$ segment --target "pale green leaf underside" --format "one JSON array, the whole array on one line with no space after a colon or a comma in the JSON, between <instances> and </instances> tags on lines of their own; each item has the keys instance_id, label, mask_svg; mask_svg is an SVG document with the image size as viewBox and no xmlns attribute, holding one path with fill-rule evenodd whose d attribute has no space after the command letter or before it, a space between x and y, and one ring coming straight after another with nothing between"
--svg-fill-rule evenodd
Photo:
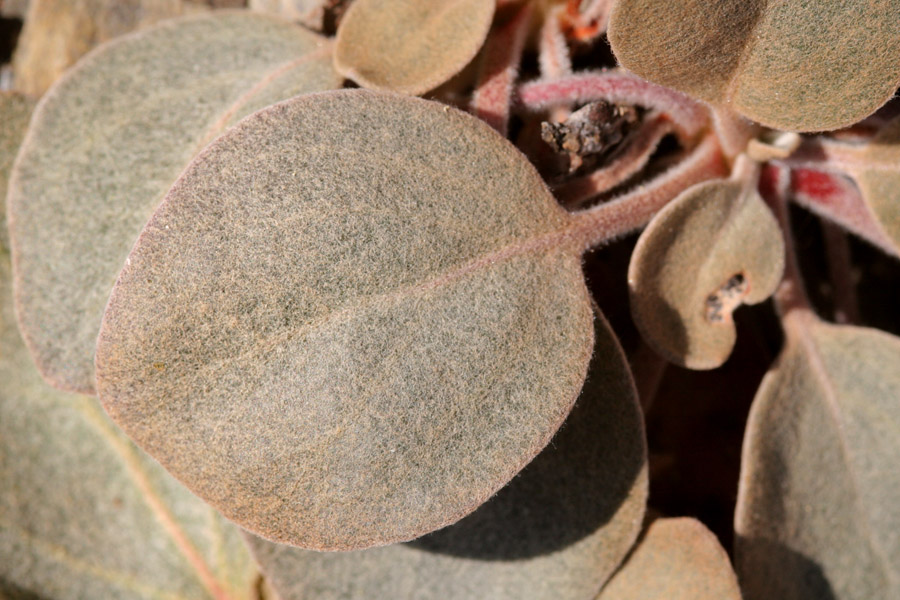
<instances>
[{"instance_id":1,"label":"pale green leaf underside","mask_svg":"<svg viewBox=\"0 0 900 600\"><path fill-rule=\"evenodd\" d=\"M112 294L98 343L98 390L106 408L134 439L199 494L246 528L272 539L310 548L351 549L408 540L453 522L475 509L528 462L548 441L569 410L583 383L592 341L590 304L580 267L580 249L568 244L571 219L554 201L532 166L505 140L473 117L432 102L355 90L299 97L253 115L209 147L180 179L143 232Z\"/></svg>"},{"instance_id":2,"label":"pale green leaf underside","mask_svg":"<svg viewBox=\"0 0 900 600\"><path fill-rule=\"evenodd\" d=\"M342 74L367 88L418 95L437 87L462 70L476 55L483 43L490 27L495 8L495 0L356 0L342 20L337 33L335 52L335 67Z\"/></svg>"},{"instance_id":3,"label":"pale green leaf underside","mask_svg":"<svg viewBox=\"0 0 900 600\"><path fill-rule=\"evenodd\" d=\"M95 398L62 393L47 385L37 372L19 336L12 307L9 260L6 252L0 252L0 383L0 595L53 600L94 598L111 599L195 600L202 598L250 598L257 573L237 529L190 493L130 443L106 417ZM184 549L190 547L199 563L192 563ZM210 579L225 595L212 595ZM207 571L206 583L195 565L199 564Z\"/></svg>"},{"instance_id":4,"label":"pale green leaf underside","mask_svg":"<svg viewBox=\"0 0 900 600\"><path fill-rule=\"evenodd\" d=\"M790 600L809 598L887 600L900 596L900 502L900 408L900 339L878 331L856 327L827 325L808 316L788 325L788 343L775 368L766 376L754 402L745 439L736 523L738 571L748 600L775 598Z\"/></svg>"},{"instance_id":5,"label":"pale green leaf underside","mask_svg":"<svg viewBox=\"0 0 900 600\"><path fill-rule=\"evenodd\" d=\"M742 600L736 577L726 553L713 533L697 520L689 518L668 518L652 521L625 563L604 588L597 600L645 600L649 599L682 600Z\"/></svg>"},{"instance_id":6,"label":"pale green leaf underside","mask_svg":"<svg viewBox=\"0 0 900 600\"><path fill-rule=\"evenodd\" d=\"M609 34L614 53L624 67L645 78L685 92L715 104L723 104L767 126L788 130L813 131L835 129L861 120L887 101L900 83L900 38L896 30L900 17L900 0L876 0L865 2L838 0L797 1L727 0L712 3L698 0L671 3L654 0L620 0L611 14Z\"/></svg>"},{"instance_id":7,"label":"pale green leaf underside","mask_svg":"<svg viewBox=\"0 0 900 600\"><path fill-rule=\"evenodd\" d=\"M280 545L253 537L250 546L271 584L283 600L419 599L452 600L586 600L592 598L626 554L639 531L647 495L646 459L642 418L625 359L607 323L599 316L596 322L596 347L585 386L572 412L549 446L501 491L472 514L457 523L413 542L347 553L319 553Z\"/></svg>"},{"instance_id":8,"label":"pale green leaf underside","mask_svg":"<svg viewBox=\"0 0 900 600\"><path fill-rule=\"evenodd\" d=\"M643 337L666 359L689 368L702 369L714 368L725 362L733 347L736 335L731 313L738 304L755 304L763 301L774 292L783 272L784 252L783 240L775 218L755 191L746 189L743 182L719 180L700 184L688 189L661 211L642 234L632 255L628 276L632 315Z\"/></svg>"},{"instance_id":9,"label":"pale green leaf underside","mask_svg":"<svg viewBox=\"0 0 900 600\"><path fill-rule=\"evenodd\" d=\"M112 41L88 55L48 92L39 105L12 177L9 200L17 305L25 337L39 367L50 382L66 390L92 393L94 389L93 353L102 313L115 278L138 234L174 180L205 144L241 117L267 105L296 94L336 87L340 82L332 67L327 40L290 24L265 16L234 11L206 16L176 20Z\"/></svg>"},{"instance_id":10,"label":"pale green leaf underside","mask_svg":"<svg viewBox=\"0 0 900 600\"><path fill-rule=\"evenodd\" d=\"M0 92L0 250L8 251L8 238L6 218L6 205L5 201L9 175L15 158L25 134L34 106L34 101L23 95L12 92Z\"/></svg>"}]
</instances>

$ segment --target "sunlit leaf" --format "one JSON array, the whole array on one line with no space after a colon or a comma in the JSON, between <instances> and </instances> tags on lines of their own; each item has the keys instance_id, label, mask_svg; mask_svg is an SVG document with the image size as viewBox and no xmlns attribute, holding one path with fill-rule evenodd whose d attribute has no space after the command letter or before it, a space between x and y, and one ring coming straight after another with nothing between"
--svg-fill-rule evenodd
<instances>
[{"instance_id":1,"label":"sunlit leaf","mask_svg":"<svg viewBox=\"0 0 900 600\"><path fill-rule=\"evenodd\" d=\"M793 311L785 320L787 342L774 368L766 375L753 403L745 437L735 526L737 535L736 564L747 600L765 599L884 600L900 597L900 502L900 434L900 339L874 329L824 324L806 311Z\"/></svg>"},{"instance_id":2,"label":"sunlit leaf","mask_svg":"<svg viewBox=\"0 0 900 600\"><path fill-rule=\"evenodd\" d=\"M414 2L406 0L355 0L341 22L337 35L335 54L335 67L340 73L367 88L417 95L431 90L461 71L475 56L484 42L494 14L495 0L421 0Z\"/></svg>"},{"instance_id":3,"label":"sunlit leaf","mask_svg":"<svg viewBox=\"0 0 900 600\"><path fill-rule=\"evenodd\" d=\"M727 359L734 344L735 332L731 312L741 304L760 303L771 295L780 280L783 269L784 245L776 221L756 191L743 182L719 180L697 185L688 189L661 211L642 234L632 256L628 274L632 315L644 338L664 357L677 364L696 369L716 368Z\"/></svg>"},{"instance_id":4,"label":"sunlit leaf","mask_svg":"<svg viewBox=\"0 0 900 600\"><path fill-rule=\"evenodd\" d=\"M781 129L806 131L835 129L863 119L889 99L900 84L900 37L895 29L900 18L900 0L876 0L868 2L821 0L815 2L748 0L727 0L713 3L697 0L673 3L650 0L618 0L612 12L608 36L621 65L641 76L716 104L725 105L764 125Z\"/></svg>"},{"instance_id":5,"label":"sunlit leaf","mask_svg":"<svg viewBox=\"0 0 900 600\"><path fill-rule=\"evenodd\" d=\"M97 351L98 392L108 412L136 441L195 491L240 524L266 538L314 549L355 549L411 539L460 519L489 498L544 447L569 411L583 383L592 346L591 308L579 262L586 233L558 206L527 159L481 121L443 105L410 97L350 90L299 97L254 114L211 145L180 178L144 230L118 280L103 320Z\"/></svg>"},{"instance_id":6,"label":"sunlit leaf","mask_svg":"<svg viewBox=\"0 0 900 600\"><path fill-rule=\"evenodd\" d=\"M0 597L58 600L73 599L147 599L208 598L218 600L252 598L257 572L236 528L169 476L153 461L134 447L105 415L95 398L62 393L47 385L38 374L18 334L12 307L9 256L0 250L0 474Z\"/></svg>"},{"instance_id":7,"label":"sunlit leaf","mask_svg":"<svg viewBox=\"0 0 900 600\"><path fill-rule=\"evenodd\" d=\"M84 59L46 95L39 105L10 182L10 231L14 260L17 307L27 343L47 380L63 389L92 393L94 386L93 353L102 313L117 274L143 225L172 183L196 153L239 117L294 94L337 86L327 41L298 27L261 15L231 12L174 21L111 42Z\"/></svg>"},{"instance_id":8,"label":"sunlit leaf","mask_svg":"<svg viewBox=\"0 0 900 600\"><path fill-rule=\"evenodd\" d=\"M6 205L5 198L10 170L23 138L34 106L34 101L23 95L11 92L0 92L0 251L9 251L6 217Z\"/></svg>"},{"instance_id":9,"label":"sunlit leaf","mask_svg":"<svg viewBox=\"0 0 900 600\"><path fill-rule=\"evenodd\" d=\"M251 549L282 600L372 598L411 598L452 600L591 599L624 557L639 532L647 494L646 459L642 419L623 354L606 322L600 316L596 322L596 348L585 387L571 414L549 446L505 488L469 516L455 524L410 543L346 553L318 553L251 538Z\"/></svg>"},{"instance_id":10,"label":"sunlit leaf","mask_svg":"<svg viewBox=\"0 0 900 600\"><path fill-rule=\"evenodd\" d=\"M202 0L30 0L22 32L17 45L13 63L16 89L37 96L44 93L66 69L97 44L161 20L209 9Z\"/></svg>"},{"instance_id":11,"label":"sunlit leaf","mask_svg":"<svg viewBox=\"0 0 900 600\"><path fill-rule=\"evenodd\" d=\"M678 600L741 600L737 579L726 554L715 536L699 521L689 518L668 518L652 521L627 560L604 588L597 600L636 600L655 599Z\"/></svg>"}]
</instances>

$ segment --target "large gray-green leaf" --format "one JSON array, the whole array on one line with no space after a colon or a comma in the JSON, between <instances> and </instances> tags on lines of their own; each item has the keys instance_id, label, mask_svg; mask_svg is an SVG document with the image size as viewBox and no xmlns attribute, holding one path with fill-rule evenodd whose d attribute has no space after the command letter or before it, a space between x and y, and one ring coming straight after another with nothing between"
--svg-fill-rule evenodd
<instances>
[{"instance_id":1,"label":"large gray-green leaf","mask_svg":"<svg viewBox=\"0 0 900 600\"><path fill-rule=\"evenodd\" d=\"M655 520L650 524L628 559L605 587L598 600L742 600L737 580L725 551L719 543L715 535L697 520L689 518L669 518Z\"/></svg>"},{"instance_id":2,"label":"large gray-green leaf","mask_svg":"<svg viewBox=\"0 0 900 600\"><path fill-rule=\"evenodd\" d=\"M106 410L142 447L227 516L266 538L315 549L355 549L411 539L461 519L497 491L545 446L574 403L585 377L592 344L591 308L580 265L586 233L554 200L534 168L514 147L479 120L443 105L403 96L354 90L301 96L254 114L208 147L177 182L143 232L119 278L104 317L97 349L97 388Z\"/></svg>"},{"instance_id":3,"label":"large gray-green leaf","mask_svg":"<svg viewBox=\"0 0 900 600\"><path fill-rule=\"evenodd\" d=\"M114 41L89 54L41 100L11 177L9 206L17 307L25 338L43 375L52 383L66 390L94 393L93 351L102 313L115 278L139 232L176 177L203 146L243 115L295 94L337 86L339 80L330 65L330 49L325 39L268 16L230 12L172 21Z\"/></svg>"},{"instance_id":4,"label":"large gray-green leaf","mask_svg":"<svg viewBox=\"0 0 900 600\"><path fill-rule=\"evenodd\" d=\"M745 437L735 529L738 537L736 564L746 599L890 600L900 597L900 377L900 339L877 330L825 324L804 311L792 311L786 321L787 344L774 368L767 374L754 400Z\"/></svg>"},{"instance_id":5,"label":"large gray-green leaf","mask_svg":"<svg viewBox=\"0 0 900 600\"><path fill-rule=\"evenodd\" d=\"M18 333L13 315L8 254L0 250L0 487L0 596L48 599L140 599L167 600L211 598L216 600L253 598L257 573L237 529L185 489L155 463L134 447L105 415L95 398L62 393L47 385L38 374Z\"/></svg>"},{"instance_id":6,"label":"large gray-green leaf","mask_svg":"<svg viewBox=\"0 0 900 600\"><path fill-rule=\"evenodd\" d=\"M5 199L9 174L14 160L22 141L34 107L34 101L22 94L11 92L0 92L0 251L8 251L8 238L6 218L6 204Z\"/></svg>"},{"instance_id":7,"label":"large gray-green leaf","mask_svg":"<svg viewBox=\"0 0 900 600\"><path fill-rule=\"evenodd\" d=\"M631 308L635 323L648 343L666 359L695 370L719 367L730 356L736 334L731 312L741 304L755 304L763 301L773 293L782 277L784 261L784 244L777 223L758 193L745 182L716 180L696 185L686 190L656 215L639 239L632 256L628 274Z\"/></svg>"},{"instance_id":8,"label":"large gray-green leaf","mask_svg":"<svg viewBox=\"0 0 900 600\"><path fill-rule=\"evenodd\" d=\"M607 323L599 316L595 327L596 347L585 386L573 411L550 445L499 493L462 521L412 542L348 553L321 553L285 546L251 537L251 548L281 600L391 599L492 600L590 600L629 550L640 528L647 492L646 458L642 419L624 357Z\"/></svg>"},{"instance_id":9,"label":"large gray-green leaf","mask_svg":"<svg viewBox=\"0 0 900 600\"><path fill-rule=\"evenodd\" d=\"M893 95L900 82L900 35L896 35L900 16L900 0L847 1L843 0L778 0L735 0L662 2L658 0L618 0L610 17L609 36L614 52L622 65L640 76L716 104L725 105L765 125L786 130L829 130L852 124L875 111Z\"/></svg>"}]
</instances>

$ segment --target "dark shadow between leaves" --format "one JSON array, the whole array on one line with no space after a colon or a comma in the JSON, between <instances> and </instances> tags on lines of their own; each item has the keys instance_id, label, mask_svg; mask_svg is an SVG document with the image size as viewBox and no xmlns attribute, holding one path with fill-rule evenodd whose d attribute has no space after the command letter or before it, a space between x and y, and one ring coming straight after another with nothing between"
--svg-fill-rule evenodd
<instances>
[{"instance_id":1,"label":"dark shadow between leaves","mask_svg":"<svg viewBox=\"0 0 900 600\"><path fill-rule=\"evenodd\" d=\"M598 323L597 340L587 380L577 403L565 423L545 450L500 492L473 513L455 524L408 543L412 547L436 553L485 560L507 560L524 559L557 551L582 539L608 523L628 496L645 463L645 446L642 419L637 406L630 375L625 366L624 359L610 333Z\"/></svg>"},{"instance_id":2,"label":"dark shadow between leaves","mask_svg":"<svg viewBox=\"0 0 900 600\"><path fill-rule=\"evenodd\" d=\"M46 600L45 597L20 587L13 583L0 579L0 600Z\"/></svg>"},{"instance_id":3,"label":"dark shadow between leaves","mask_svg":"<svg viewBox=\"0 0 900 600\"><path fill-rule=\"evenodd\" d=\"M826 600L838 600L819 563L789 548L783 544L772 540L739 536L736 541L737 555L736 563L741 590L746 600L767 600L775 598L786 600L801 600L805 599Z\"/></svg>"}]
</instances>

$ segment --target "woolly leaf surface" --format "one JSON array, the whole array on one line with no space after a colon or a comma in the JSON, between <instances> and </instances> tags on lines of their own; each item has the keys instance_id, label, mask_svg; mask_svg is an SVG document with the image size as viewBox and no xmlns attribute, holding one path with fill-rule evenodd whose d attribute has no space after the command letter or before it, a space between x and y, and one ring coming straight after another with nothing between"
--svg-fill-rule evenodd
<instances>
[{"instance_id":1,"label":"woolly leaf surface","mask_svg":"<svg viewBox=\"0 0 900 600\"><path fill-rule=\"evenodd\" d=\"M581 245L572 239L572 219L556 204L532 166L508 142L478 120L443 105L408 97L355 90L302 96L255 113L210 146L181 177L144 230L118 280L105 315L97 350L98 392L108 412L148 452L231 519L266 538L314 549L355 549L411 539L460 519L498 490L546 444L572 406L584 380L592 342L591 309L580 266Z\"/></svg>"},{"instance_id":2,"label":"woolly leaf surface","mask_svg":"<svg viewBox=\"0 0 900 600\"><path fill-rule=\"evenodd\" d=\"M895 58L900 54L900 37L896 33L896 24L900 18L900 0L879 0L868 2L825 0L814 2L747 0L729 0L713 3L692 0L672 5L651 0L621 0L614 6L608 32L614 52L622 65L640 76L715 104L729 105L738 112L765 125L786 130L810 131L835 129L862 120L890 98L900 83L900 66Z\"/></svg>"},{"instance_id":3,"label":"woolly leaf surface","mask_svg":"<svg viewBox=\"0 0 900 600\"><path fill-rule=\"evenodd\" d=\"M773 369L765 377L752 406L745 437L735 527L737 536L736 563L746 599L779 598L790 600L812 597L835 600L896 598L900 592L900 504L892 500L900 497L900 436L900 339L877 330L827 324L806 313L796 312L786 319L787 344Z\"/></svg>"},{"instance_id":4,"label":"woolly leaf surface","mask_svg":"<svg viewBox=\"0 0 900 600\"><path fill-rule=\"evenodd\" d=\"M341 73L366 88L417 95L425 93L443 83L462 70L476 55L484 42L491 24L495 7L495 0L422 0L415 2L404 0L356 0L343 18L337 33L335 53L335 67Z\"/></svg>"},{"instance_id":5,"label":"woolly leaf surface","mask_svg":"<svg viewBox=\"0 0 900 600\"><path fill-rule=\"evenodd\" d=\"M17 304L25 338L39 367L49 381L65 390L94 393L93 355L99 323L113 283L140 230L175 179L202 147L241 116L292 95L338 85L325 39L294 26L262 15L229 12L172 21L119 39L95 50L72 70L41 100L12 176L9 202Z\"/></svg>"},{"instance_id":6,"label":"woolly leaf surface","mask_svg":"<svg viewBox=\"0 0 900 600\"><path fill-rule=\"evenodd\" d=\"M103 413L95 398L61 392L46 384L36 370L18 332L12 306L9 255L0 250L0 452L0 595L13 598L82 599L155 599L202 598L229 599L252 598L257 573L238 530L172 478L159 465L134 446Z\"/></svg>"},{"instance_id":7,"label":"woolly leaf surface","mask_svg":"<svg viewBox=\"0 0 900 600\"><path fill-rule=\"evenodd\" d=\"M735 330L731 313L738 305L760 303L773 293L782 276L784 245L777 222L754 189L746 189L742 182L718 180L697 185L685 191L658 214L642 234L633 252L628 275L632 316L644 338L665 358L680 365L695 369L716 368L728 358L735 341Z\"/></svg>"},{"instance_id":8,"label":"woolly leaf surface","mask_svg":"<svg viewBox=\"0 0 900 600\"><path fill-rule=\"evenodd\" d=\"M736 577L726 553L713 533L697 520L690 518L668 518L652 521L626 561L604 588L597 600L640 600L650 598L664 598L668 600L742 600Z\"/></svg>"},{"instance_id":9,"label":"woolly leaf surface","mask_svg":"<svg viewBox=\"0 0 900 600\"><path fill-rule=\"evenodd\" d=\"M13 92L0 92L0 250L8 251L8 238L6 218L6 204L5 200L9 174L27 128L34 106L34 101L24 95Z\"/></svg>"},{"instance_id":10,"label":"woolly leaf surface","mask_svg":"<svg viewBox=\"0 0 900 600\"><path fill-rule=\"evenodd\" d=\"M646 461L642 417L623 355L614 336L601 316L596 321L596 346L585 385L572 413L545 450L503 489L474 512L453 525L409 543L345 553L321 553L275 544L252 536L250 548L282 600L313 598L320 600L379 598L468 600L543 599L552 600L591 599L624 557L639 532L647 494Z\"/></svg>"}]
</instances>

